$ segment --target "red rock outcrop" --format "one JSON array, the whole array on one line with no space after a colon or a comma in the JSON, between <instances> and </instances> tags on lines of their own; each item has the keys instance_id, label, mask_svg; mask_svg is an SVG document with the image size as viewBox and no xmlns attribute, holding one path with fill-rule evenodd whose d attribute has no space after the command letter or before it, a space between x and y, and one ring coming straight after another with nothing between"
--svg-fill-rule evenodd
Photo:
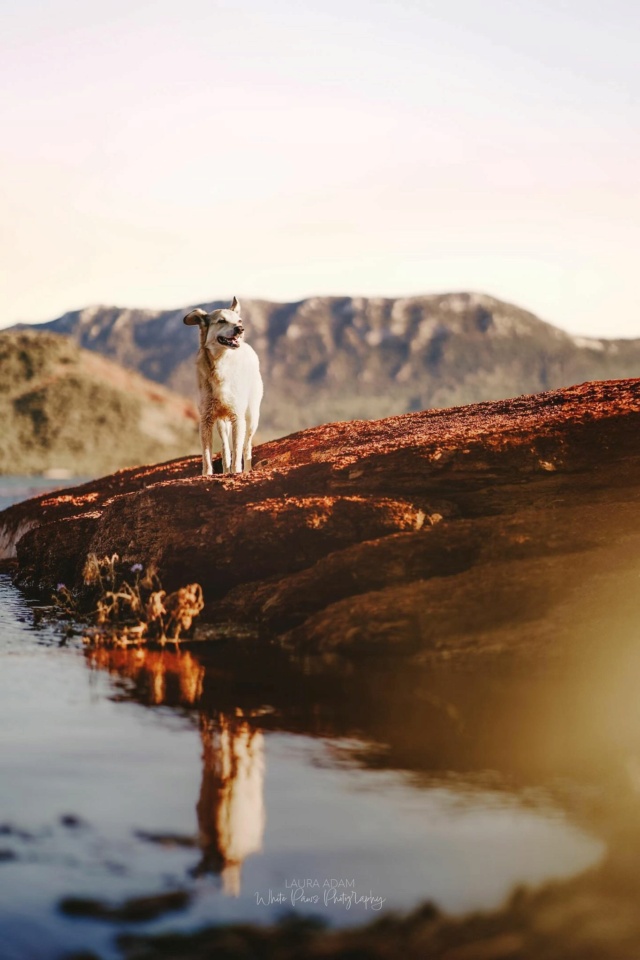
<instances>
[{"instance_id":1,"label":"red rock outcrop","mask_svg":"<svg viewBox=\"0 0 640 960\"><path fill-rule=\"evenodd\" d=\"M18 583L44 591L61 581L79 587L86 553L119 554L126 563L155 563L167 589L196 580L204 586L208 630L201 627L200 636L215 636L220 624L253 623L297 649L325 652L396 645L424 656L556 646L591 634L599 616L630 616L637 592L637 558L640 554L640 380L597 382L514 400L404 415L380 421L337 423L311 429L256 448L252 475L201 477L196 457L122 472L77 488L19 504L0 515L0 533L7 555L17 540Z\"/></svg>"}]
</instances>

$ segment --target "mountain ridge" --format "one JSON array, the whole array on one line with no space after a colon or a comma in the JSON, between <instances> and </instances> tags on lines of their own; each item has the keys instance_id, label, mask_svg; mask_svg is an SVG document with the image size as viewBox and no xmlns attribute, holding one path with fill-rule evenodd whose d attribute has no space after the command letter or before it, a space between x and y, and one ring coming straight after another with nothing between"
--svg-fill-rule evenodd
<instances>
[{"instance_id":1,"label":"mountain ridge","mask_svg":"<svg viewBox=\"0 0 640 960\"><path fill-rule=\"evenodd\" d=\"M248 340L259 353L266 390L260 437L276 436L331 420L368 419L433 407L442 407L537 392L588 380L634 376L640 372L640 339L608 339L572 335L517 306L482 293L463 292L394 298L314 297L288 302L251 299L241 300ZM28 328L68 334L84 348L102 354L192 399L196 398L194 367L197 340L182 324L182 316L196 305L209 310L228 304L217 299L172 310L156 310L95 306L67 313L51 321Z\"/></svg>"}]
</instances>

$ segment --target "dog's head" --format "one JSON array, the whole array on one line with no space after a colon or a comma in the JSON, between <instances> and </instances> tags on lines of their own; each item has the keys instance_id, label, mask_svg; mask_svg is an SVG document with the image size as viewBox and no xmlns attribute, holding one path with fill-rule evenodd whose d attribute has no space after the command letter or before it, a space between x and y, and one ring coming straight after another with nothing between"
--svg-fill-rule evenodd
<instances>
[{"instance_id":1,"label":"dog's head","mask_svg":"<svg viewBox=\"0 0 640 960\"><path fill-rule=\"evenodd\" d=\"M226 309L220 309L207 313L200 308L196 308L183 318L183 322L188 325L199 325L201 332L201 341L204 346L226 349L237 349L244 336L244 328L240 313L240 304L235 296L230 307Z\"/></svg>"}]
</instances>

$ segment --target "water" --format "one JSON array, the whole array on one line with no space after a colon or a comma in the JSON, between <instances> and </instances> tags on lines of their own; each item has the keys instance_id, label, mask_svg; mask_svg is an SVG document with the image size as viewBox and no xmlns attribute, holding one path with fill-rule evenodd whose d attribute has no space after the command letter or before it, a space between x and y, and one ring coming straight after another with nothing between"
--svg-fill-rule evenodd
<instances>
[{"instance_id":1,"label":"water","mask_svg":"<svg viewBox=\"0 0 640 960\"><path fill-rule=\"evenodd\" d=\"M456 915L499 906L516 886L572 876L601 861L606 851L605 831L591 813L605 787L592 766L601 757L566 735L567 703L573 703L571 723L594 703L579 691L567 702L566 681L541 675L479 677L465 672L406 669L401 664L369 662L346 674L305 670L277 652L242 643L191 651L88 651L75 639L63 645L56 624L33 626L33 611L4 576L0 580L0 955L3 960L54 960L74 950L90 949L103 958L118 957L115 936L125 930L193 929L214 922L242 920L265 924L291 910L319 915L332 925L360 924L390 910L407 910L427 900ZM64 901L77 896L119 905L131 898L185 890L187 905L144 922L99 920L65 913Z\"/></svg>"},{"instance_id":2,"label":"water","mask_svg":"<svg viewBox=\"0 0 640 960\"><path fill-rule=\"evenodd\" d=\"M76 485L83 482L89 478L74 477L59 479L53 479L37 476L29 477L0 475L0 510L4 510L13 503L28 499L53 490Z\"/></svg>"}]
</instances>

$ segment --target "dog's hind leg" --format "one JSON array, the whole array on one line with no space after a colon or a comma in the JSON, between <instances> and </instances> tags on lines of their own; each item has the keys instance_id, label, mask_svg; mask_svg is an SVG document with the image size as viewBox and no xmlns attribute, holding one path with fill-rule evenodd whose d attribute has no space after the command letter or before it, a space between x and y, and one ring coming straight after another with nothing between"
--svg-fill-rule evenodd
<instances>
[{"instance_id":1,"label":"dog's hind leg","mask_svg":"<svg viewBox=\"0 0 640 960\"><path fill-rule=\"evenodd\" d=\"M209 421L205 419L201 420L200 431L202 450L202 476L209 476L213 474L211 449L212 447L212 438L213 424Z\"/></svg>"},{"instance_id":2,"label":"dog's hind leg","mask_svg":"<svg viewBox=\"0 0 640 960\"><path fill-rule=\"evenodd\" d=\"M247 432L244 443L243 456L243 460L244 472L250 472L252 468L252 438L248 429Z\"/></svg>"},{"instance_id":3,"label":"dog's hind leg","mask_svg":"<svg viewBox=\"0 0 640 960\"><path fill-rule=\"evenodd\" d=\"M251 415L249 412L246 419L246 433L243 452L244 472L250 472L252 468L252 441L256 428L253 424Z\"/></svg>"},{"instance_id":4,"label":"dog's hind leg","mask_svg":"<svg viewBox=\"0 0 640 960\"><path fill-rule=\"evenodd\" d=\"M223 473L230 473L231 471L230 425L229 421L220 419L217 422L217 426L222 445L222 459Z\"/></svg>"},{"instance_id":5,"label":"dog's hind leg","mask_svg":"<svg viewBox=\"0 0 640 960\"><path fill-rule=\"evenodd\" d=\"M231 471L235 473L242 473L242 456L245 440L246 432L246 421L241 417L236 417L232 422L231 428L232 432L232 453L233 459Z\"/></svg>"},{"instance_id":6,"label":"dog's hind leg","mask_svg":"<svg viewBox=\"0 0 640 960\"><path fill-rule=\"evenodd\" d=\"M252 470L252 441L258 427L260 412L260 408L263 392L262 382L258 374L257 382L254 382L249 401L246 413L246 436L244 448L244 469L246 473Z\"/></svg>"}]
</instances>

